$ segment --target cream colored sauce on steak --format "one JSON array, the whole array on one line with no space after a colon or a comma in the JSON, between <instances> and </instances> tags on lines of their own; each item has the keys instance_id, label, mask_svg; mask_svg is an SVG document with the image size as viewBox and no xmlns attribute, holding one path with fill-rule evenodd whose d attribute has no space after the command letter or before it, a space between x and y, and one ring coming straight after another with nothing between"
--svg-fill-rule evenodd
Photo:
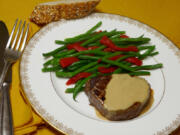
<instances>
[{"instance_id":1,"label":"cream colored sauce on steak","mask_svg":"<svg viewBox=\"0 0 180 135\"><path fill-rule=\"evenodd\" d=\"M130 75L126 74L114 74L113 73L112 78L106 87L105 91L106 91L104 103L105 108L106 108L109 110L124 110L128 108L136 102L139 102L143 104L146 102L150 95L150 87L148 83L145 79L138 77L131 77Z\"/></svg>"}]
</instances>

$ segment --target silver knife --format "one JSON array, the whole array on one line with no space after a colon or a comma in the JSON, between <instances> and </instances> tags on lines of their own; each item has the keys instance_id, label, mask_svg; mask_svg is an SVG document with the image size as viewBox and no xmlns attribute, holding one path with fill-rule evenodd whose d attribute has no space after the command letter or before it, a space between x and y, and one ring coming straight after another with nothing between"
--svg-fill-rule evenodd
<instances>
[{"instance_id":1,"label":"silver knife","mask_svg":"<svg viewBox=\"0 0 180 135\"><path fill-rule=\"evenodd\" d=\"M6 26L1 20L0 22L0 75L1 73L3 68L4 62L3 58L6 44L8 40L9 36L9 34Z\"/></svg>"},{"instance_id":2,"label":"silver knife","mask_svg":"<svg viewBox=\"0 0 180 135\"><path fill-rule=\"evenodd\" d=\"M3 68L4 64L4 60L3 60L6 44L8 40L9 36L9 34L7 28L4 22L0 21L0 75L1 75ZM2 90L0 90L0 117L1 119L3 114L2 111L2 106L3 108L2 104L3 106L2 100L3 102L2 97Z\"/></svg>"},{"instance_id":3,"label":"silver knife","mask_svg":"<svg viewBox=\"0 0 180 135\"><path fill-rule=\"evenodd\" d=\"M13 125L12 118L11 107L9 95L9 90L12 77L12 70L10 67L4 83L3 86L2 90L0 90L0 96L1 94L0 103L0 121L1 119L0 126L0 134L3 135L13 135ZM1 74L4 63L3 57L4 55L5 47L9 37L9 34L6 26L1 20L0 23L0 74Z\"/></svg>"},{"instance_id":4,"label":"silver knife","mask_svg":"<svg viewBox=\"0 0 180 135\"><path fill-rule=\"evenodd\" d=\"M4 56L5 47L9 37L9 34L6 26L1 20L0 23L0 75L1 75L4 64L3 56ZM3 108L2 104L3 106L2 100L3 102L2 95L2 90L0 90L0 117L1 119L3 114L2 111L2 106Z\"/></svg>"}]
</instances>

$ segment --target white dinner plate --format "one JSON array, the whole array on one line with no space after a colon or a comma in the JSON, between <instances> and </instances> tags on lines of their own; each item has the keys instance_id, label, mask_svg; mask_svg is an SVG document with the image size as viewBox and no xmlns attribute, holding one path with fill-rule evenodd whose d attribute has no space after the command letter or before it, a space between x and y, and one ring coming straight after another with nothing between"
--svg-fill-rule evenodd
<instances>
[{"instance_id":1,"label":"white dinner plate","mask_svg":"<svg viewBox=\"0 0 180 135\"><path fill-rule=\"evenodd\" d=\"M58 130L66 134L73 135L130 135L134 134L141 135L167 135L177 128L180 124L180 109L179 105L180 101L180 52L174 44L158 31L140 22L129 18L117 15L100 13L94 13L87 17L81 19L71 20L62 20L48 24L39 31L30 39L21 59L20 72L21 82L26 95L35 111L48 123ZM41 70L46 59L42 55L42 53L51 51L59 46L53 41L58 40L64 40L65 38L74 36L83 33L100 21L104 22L99 29L109 31L114 29L123 30L131 37L137 37L143 34L147 37L151 38L150 44L156 45L156 50L159 51L159 55L155 56L144 61L144 64L150 64L163 63L163 68L151 71L151 76L144 76L150 84L152 89L154 90L154 101L150 109L145 113L132 120L122 121L116 121L116 122L104 120L97 116L95 110L89 103L87 96L82 92L77 97L77 103L72 98L72 94L65 94L65 90L67 87L64 83L68 80L61 78L57 78L54 73L43 73Z\"/></svg>"}]
</instances>

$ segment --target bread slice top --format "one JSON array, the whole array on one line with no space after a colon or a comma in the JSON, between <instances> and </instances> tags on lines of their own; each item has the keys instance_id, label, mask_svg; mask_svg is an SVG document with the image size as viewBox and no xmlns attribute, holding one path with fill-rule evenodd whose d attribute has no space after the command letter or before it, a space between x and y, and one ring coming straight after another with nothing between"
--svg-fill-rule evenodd
<instances>
[{"instance_id":1,"label":"bread slice top","mask_svg":"<svg viewBox=\"0 0 180 135\"><path fill-rule=\"evenodd\" d=\"M72 4L83 3L92 2L90 1L100 2L100 0L56 0L58 1L53 1L37 4L40 5L55 5L68 4Z\"/></svg>"}]
</instances>

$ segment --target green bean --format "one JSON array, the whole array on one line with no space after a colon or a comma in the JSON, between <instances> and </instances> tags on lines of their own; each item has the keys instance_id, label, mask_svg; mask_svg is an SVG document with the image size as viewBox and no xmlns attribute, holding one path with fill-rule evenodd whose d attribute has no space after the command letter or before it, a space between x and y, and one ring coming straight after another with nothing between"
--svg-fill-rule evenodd
<instances>
[{"instance_id":1,"label":"green bean","mask_svg":"<svg viewBox=\"0 0 180 135\"><path fill-rule=\"evenodd\" d=\"M139 46L137 47L139 51L148 49L152 47L156 47L153 45L149 46Z\"/></svg>"},{"instance_id":2,"label":"green bean","mask_svg":"<svg viewBox=\"0 0 180 135\"><path fill-rule=\"evenodd\" d=\"M57 71L56 74L57 77L71 77L81 72L86 70L87 69L96 65L97 64L98 64L97 60L96 62L93 62L86 65L80 68L73 72L61 72Z\"/></svg>"},{"instance_id":3,"label":"green bean","mask_svg":"<svg viewBox=\"0 0 180 135\"><path fill-rule=\"evenodd\" d=\"M138 37L139 38L143 38L144 36L144 34Z\"/></svg>"},{"instance_id":4,"label":"green bean","mask_svg":"<svg viewBox=\"0 0 180 135\"><path fill-rule=\"evenodd\" d=\"M74 88L67 88L65 91L65 93L73 93L74 92Z\"/></svg>"},{"instance_id":5,"label":"green bean","mask_svg":"<svg viewBox=\"0 0 180 135\"><path fill-rule=\"evenodd\" d=\"M107 35L110 39L113 38L117 37L123 34L125 34L125 31L116 31L112 33Z\"/></svg>"},{"instance_id":6,"label":"green bean","mask_svg":"<svg viewBox=\"0 0 180 135\"><path fill-rule=\"evenodd\" d=\"M131 66L133 64L126 61L122 61L122 64L124 64L128 66Z\"/></svg>"},{"instance_id":7,"label":"green bean","mask_svg":"<svg viewBox=\"0 0 180 135\"><path fill-rule=\"evenodd\" d=\"M102 25L102 21L99 21L98 23L86 32L87 33L92 33L94 31Z\"/></svg>"},{"instance_id":8,"label":"green bean","mask_svg":"<svg viewBox=\"0 0 180 135\"><path fill-rule=\"evenodd\" d=\"M134 68L134 72L136 70L149 70L161 68L163 67L163 64L159 63L159 64L150 65L146 65L134 67L131 68Z\"/></svg>"},{"instance_id":9,"label":"green bean","mask_svg":"<svg viewBox=\"0 0 180 135\"><path fill-rule=\"evenodd\" d=\"M122 54L135 56L138 57L140 57L142 55L138 52L122 52Z\"/></svg>"},{"instance_id":10,"label":"green bean","mask_svg":"<svg viewBox=\"0 0 180 135\"><path fill-rule=\"evenodd\" d=\"M151 46L153 47L149 47L146 52L145 52L138 58L142 59L146 58L148 56L150 56L148 55L152 53L150 52L153 52L155 48L155 46Z\"/></svg>"},{"instance_id":11,"label":"green bean","mask_svg":"<svg viewBox=\"0 0 180 135\"><path fill-rule=\"evenodd\" d=\"M73 71L83 66L83 65L91 62L91 60L81 60L79 61L78 61L67 67L68 70Z\"/></svg>"},{"instance_id":12,"label":"green bean","mask_svg":"<svg viewBox=\"0 0 180 135\"><path fill-rule=\"evenodd\" d=\"M148 55L150 56L154 56L160 53L158 52L153 52Z\"/></svg>"},{"instance_id":13,"label":"green bean","mask_svg":"<svg viewBox=\"0 0 180 135\"><path fill-rule=\"evenodd\" d=\"M51 65L55 66L58 65L59 65L60 58L59 60L59 58L55 58L51 61Z\"/></svg>"},{"instance_id":14,"label":"green bean","mask_svg":"<svg viewBox=\"0 0 180 135\"><path fill-rule=\"evenodd\" d=\"M88 44L88 47L93 46L101 46L101 43L99 41L92 43Z\"/></svg>"},{"instance_id":15,"label":"green bean","mask_svg":"<svg viewBox=\"0 0 180 135\"><path fill-rule=\"evenodd\" d=\"M135 76L146 75L150 75L150 72L146 71L139 71L137 72L131 72L127 74Z\"/></svg>"},{"instance_id":16,"label":"green bean","mask_svg":"<svg viewBox=\"0 0 180 135\"><path fill-rule=\"evenodd\" d=\"M101 50L106 48L107 47L103 45L99 47L95 50Z\"/></svg>"},{"instance_id":17,"label":"green bean","mask_svg":"<svg viewBox=\"0 0 180 135\"><path fill-rule=\"evenodd\" d=\"M65 92L66 93L73 93L75 88L67 88ZM83 91L85 87L81 87L78 92L79 92Z\"/></svg>"},{"instance_id":18,"label":"green bean","mask_svg":"<svg viewBox=\"0 0 180 135\"><path fill-rule=\"evenodd\" d=\"M113 74L117 74L122 72L122 70L123 69L120 68L116 69L113 73Z\"/></svg>"},{"instance_id":19,"label":"green bean","mask_svg":"<svg viewBox=\"0 0 180 135\"><path fill-rule=\"evenodd\" d=\"M56 45L57 44L64 45L68 44L68 42L60 40L55 40Z\"/></svg>"},{"instance_id":20,"label":"green bean","mask_svg":"<svg viewBox=\"0 0 180 135\"><path fill-rule=\"evenodd\" d=\"M53 58L49 60L43 64L44 67L48 67L50 65L56 66L59 65L59 58Z\"/></svg>"},{"instance_id":21,"label":"green bean","mask_svg":"<svg viewBox=\"0 0 180 135\"><path fill-rule=\"evenodd\" d=\"M63 47L60 47L50 52L44 53L43 54L44 57L52 56L53 55L67 48L65 46L61 46Z\"/></svg>"},{"instance_id":22,"label":"green bean","mask_svg":"<svg viewBox=\"0 0 180 135\"><path fill-rule=\"evenodd\" d=\"M78 86L77 84L77 88L76 86L73 92L73 99L75 100L76 97L81 90L84 84L90 79L97 76L98 74L99 73L94 73L96 74L93 74L90 76L82 80L79 84Z\"/></svg>"},{"instance_id":23,"label":"green bean","mask_svg":"<svg viewBox=\"0 0 180 135\"><path fill-rule=\"evenodd\" d=\"M67 52L58 53L52 56L54 56L54 58L61 58L66 56L67 55L71 54L75 52L74 48L73 50L65 51Z\"/></svg>"},{"instance_id":24,"label":"green bean","mask_svg":"<svg viewBox=\"0 0 180 135\"><path fill-rule=\"evenodd\" d=\"M63 68L60 67L60 65L56 65L58 66L50 67L46 67L42 68L42 72L48 72L57 71Z\"/></svg>"},{"instance_id":25,"label":"green bean","mask_svg":"<svg viewBox=\"0 0 180 135\"><path fill-rule=\"evenodd\" d=\"M59 58L54 58L49 60L43 64L44 68L48 67L50 65L55 66L59 65Z\"/></svg>"},{"instance_id":26,"label":"green bean","mask_svg":"<svg viewBox=\"0 0 180 135\"><path fill-rule=\"evenodd\" d=\"M95 33L90 34L89 32L88 34L84 34L80 37L75 37L71 39L65 39L65 42L69 44L77 42L81 42L82 41L87 40L93 37Z\"/></svg>"},{"instance_id":27,"label":"green bean","mask_svg":"<svg viewBox=\"0 0 180 135\"><path fill-rule=\"evenodd\" d=\"M131 43L143 41L149 42L150 40L150 38L115 38L117 39L113 39L111 40L115 43L122 43L131 42Z\"/></svg>"},{"instance_id":28,"label":"green bean","mask_svg":"<svg viewBox=\"0 0 180 135\"><path fill-rule=\"evenodd\" d=\"M116 34L110 37L111 41L113 39L119 38L122 34L126 34L124 33L119 33L117 34Z\"/></svg>"},{"instance_id":29,"label":"green bean","mask_svg":"<svg viewBox=\"0 0 180 135\"><path fill-rule=\"evenodd\" d=\"M81 55L77 57L80 59L85 59L96 60L100 60L100 57L92 56L85 55Z\"/></svg>"},{"instance_id":30,"label":"green bean","mask_svg":"<svg viewBox=\"0 0 180 135\"><path fill-rule=\"evenodd\" d=\"M91 63L90 63L82 67L75 71L73 76L76 75L76 74L86 70L89 68L94 66L98 64L98 62L96 61Z\"/></svg>"},{"instance_id":31,"label":"green bean","mask_svg":"<svg viewBox=\"0 0 180 135\"><path fill-rule=\"evenodd\" d=\"M119 46L124 45L122 46L132 45L132 44L136 46L144 45L144 44L149 42L147 39L146 41L142 41L134 42L129 42L125 41L119 42L114 42L115 44Z\"/></svg>"},{"instance_id":32,"label":"green bean","mask_svg":"<svg viewBox=\"0 0 180 135\"><path fill-rule=\"evenodd\" d=\"M115 52L108 55L103 58L108 58L122 54L122 52L118 51L119 52Z\"/></svg>"},{"instance_id":33,"label":"green bean","mask_svg":"<svg viewBox=\"0 0 180 135\"><path fill-rule=\"evenodd\" d=\"M72 43L84 41L89 39L93 37L95 35L93 34L87 34L86 36L79 38L78 38L75 40L76 39L72 40L68 40L68 43Z\"/></svg>"},{"instance_id":34,"label":"green bean","mask_svg":"<svg viewBox=\"0 0 180 135\"><path fill-rule=\"evenodd\" d=\"M66 38L65 41L73 41L78 39L81 38L85 37L90 34L102 25L102 22L101 21L99 22L94 26L86 32L77 36L70 38Z\"/></svg>"},{"instance_id":35,"label":"green bean","mask_svg":"<svg viewBox=\"0 0 180 135\"><path fill-rule=\"evenodd\" d=\"M143 45L149 42L150 41L138 41L140 42L133 43L133 45L138 46Z\"/></svg>"},{"instance_id":36,"label":"green bean","mask_svg":"<svg viewBox=\"0 0 180 135\"><path fill-rule=\"evenodd\" d=\"M42 65L45 67L49 66L54 59L51 59L47 61Z\"/></svg>"}]
</instances>

